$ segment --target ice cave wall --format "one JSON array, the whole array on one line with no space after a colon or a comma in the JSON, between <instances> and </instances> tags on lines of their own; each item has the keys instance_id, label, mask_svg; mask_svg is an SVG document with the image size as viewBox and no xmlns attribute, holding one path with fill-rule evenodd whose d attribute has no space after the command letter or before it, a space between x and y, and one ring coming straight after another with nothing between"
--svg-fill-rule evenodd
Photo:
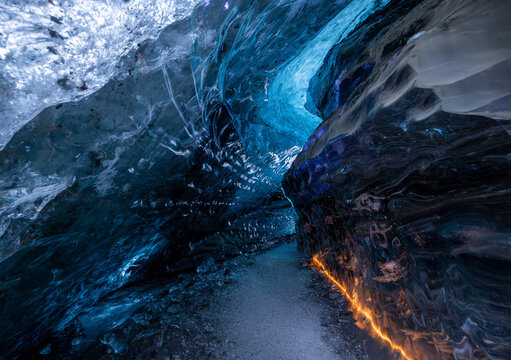
<instances>
[{"instance_id":1,"label":"ice cave wall","mask_svg":"<svg viewBox=\"0 0 511 360\"><path fill-rule=\"evenodd\" d=\"M283 187L299 215L300 246L309 253L320 254L356 297L374 311L379 324L415 358L504 359L510 355L510 252L509 248L511 164L509 150L511 142L509 121L511 34L508 18L511 8L510 1L391 1L385 9L371 17L339 44L333 47L310 87L309 108L316 109L325 120L316 130L284 178Z\"/></svg>"},{"instance_id":2,"label":"ice cave wall","mask_svg":"<svg viewBox=\"0 0 511 360\"><path fill-rule=\"evenodd\" d=\"M412 352L421 349L420 356L485 356L504 359L509 352L509 260L509 48L509 1L434 1L209 0L198 1L153 2L154 8L137 1L111 1L109 9L118 21L107 21L98 14L85 23L80 21L93 2L36 2L23 7L13 0L1 3L0 48L0 100L2 117L0 163L0 350L8 355L21 354L50 335L79 330L94 339L128 318L145 297L124 295L130 285L173 280L179 272L192 271L210 256L219 260L234 256L260 240L293 233L294 218L278 191L285 171L283 186L297 213L301 249L324 256L329 266L355 290L364 295L385 328Z\"/></svg>"},{"instance_id":3,"label":"ice cave wall","mask_svg":"<svg viewBox=\"0 0 511 360\"><path fill-rule=\"evenodd\" d=\"M102 21L97 8L89 9L92 2L38 2L25 6L15 2L2 3L2 75L10 78L2 84L1 110L8 120L2 124L5 145L0 153L0 247L1 318L0 345L2 353L14 355L31 349L52 333L69 331L71 323L87 329L94 322L85 315L109 310L100 303L131 283L174 279L176 273L194 270L209 257L221 259L238 254L251 244L269 237L293 233L294 218L290 210L274 204L283 201L279 191L282 174L288 169L306 135L301 129L270 139L265 137L278 127L279 113L269 122L258 115L268 87L283 66L296 56L349 1L229 1L199 2L176 2L173 11L160 2L142 10L141 2L112 2L108 11L118 15L116 22ZM94 325L94 337L109 329ZM16 38L27 42L16 48L12 45ZM273 214L275 223L268 224L267 213ZM142 306L133 300L126 309ZM33 37L44 41L31 44ZM84 79L75 68L85 71Z\"/></svg>"}]
</instances>

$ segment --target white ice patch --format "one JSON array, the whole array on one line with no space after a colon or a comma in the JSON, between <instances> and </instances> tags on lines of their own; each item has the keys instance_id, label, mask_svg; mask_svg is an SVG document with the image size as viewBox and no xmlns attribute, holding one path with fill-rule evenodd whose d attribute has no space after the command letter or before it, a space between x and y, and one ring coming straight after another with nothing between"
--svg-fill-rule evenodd
<instances>
[{"instance_id":1,"label":"white ice patch","mask_svg":"<svg viewBox=\"0 0 511 360\"><path fill-rule=\"evenodd\" d=\"M130 53L140 42L157 37L163 27L189 16L200 0L156 0L152 1L138 0L125 1L121 0L104 1L98 0L53 0L47 1L29 0L25 1L5 0L0 2L0 120L0 151L17 130L47 106L78 99L99 89L118 71L116 67L122 57Z\"/></svg>"}]
</instances>

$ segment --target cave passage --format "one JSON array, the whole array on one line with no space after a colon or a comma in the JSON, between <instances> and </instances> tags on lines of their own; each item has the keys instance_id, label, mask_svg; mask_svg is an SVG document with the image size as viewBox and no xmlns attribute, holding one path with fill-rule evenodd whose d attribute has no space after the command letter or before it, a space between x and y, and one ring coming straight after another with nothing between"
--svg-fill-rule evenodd
<instances>
[{"instance_id":1,"label":"cave passage","mask_svg":"<svg viewBox=\"0 0 511 360\"><path fill-rule=\"evenodd\" d=\"M0 359L248 359L441 360L511 359L511 40L511 0L110 0L25 1L3 0L0 11Z\"/></svg>"}]
</instances>

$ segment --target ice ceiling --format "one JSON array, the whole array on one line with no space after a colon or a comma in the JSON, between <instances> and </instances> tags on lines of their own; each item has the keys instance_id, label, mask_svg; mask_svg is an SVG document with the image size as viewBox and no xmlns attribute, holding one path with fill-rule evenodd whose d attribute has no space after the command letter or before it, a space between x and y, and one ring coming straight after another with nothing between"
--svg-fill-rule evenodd
<instances>
[{"instance_id":1,"label":"ice ceiling","mask_svg":"<svg viewBox=\"0 0 511 360\"><path fill-rule=\"evenodd\" d=\"M118 290L137 282L166 281L181 272L194 271L206 258L224 259L238 255L244 246L267 236L293 234L296 214L301 250L322 255L331 270L346 275L347 285L367 297L407 349L414 351L412 339L421 339L420 355L504 358L509 346L508 290L499 285L509 280L509 190L510 168L509 143L511 38L508 18L510 1L299 0L109 1L5 1L0 6L0 289L2 326L0 348L13 356L38 345L49 335L80 328L91 339L112 330L99 320L113 311L100 302ZM281 198L281 186L296 210L271 206ZM141 297L123 303L125 320L136 310ZM494 275L476 269L486 259Z\"/></svg>"}]
</instances>

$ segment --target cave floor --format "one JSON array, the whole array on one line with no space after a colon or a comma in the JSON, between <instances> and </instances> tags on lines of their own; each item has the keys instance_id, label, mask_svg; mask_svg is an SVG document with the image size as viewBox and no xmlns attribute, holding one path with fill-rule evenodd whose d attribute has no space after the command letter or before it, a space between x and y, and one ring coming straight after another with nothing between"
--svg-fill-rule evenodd
<instances>
[{"instance_id":1,"label":"cave floor","mask_svg":"<svg viewBox=\"0 0 511 360\"><path fill-rule=\"evenodd\" d=\"M73 347L68 355L55 358L92 358L104 360L134 359L183 360L364 360L387 360L394 359L389 352L356 326L346 301L323 277L297 255L295 242L281 244L270 249L257 251L217 264L213 263L194 274L183 275L179 283L148 291L139 288L140 293L154 294L159 293L166 296L146 296L146 305L132 316L131 320L89 345L85 344L81 347Z\"/></svg>"},{"instance_id":2,"label":"cave floor","mask_svg":"<svg viewBox=\"0 0 511 360\"><path fill-rule=\"evenodd\" d=\"M227 359L272 359L276 360L337 359L349 360L354 359L391 359L388 353L366 335L355 325L344 299L337 293L314 271L300 261L296 253L296 243L282 245L256 256L252 265L246 266L233 283L215 297L209 307L206 316L215 326L215 334L224 341L217 354L218 358Z\"/></svg>"}]
</instances>

